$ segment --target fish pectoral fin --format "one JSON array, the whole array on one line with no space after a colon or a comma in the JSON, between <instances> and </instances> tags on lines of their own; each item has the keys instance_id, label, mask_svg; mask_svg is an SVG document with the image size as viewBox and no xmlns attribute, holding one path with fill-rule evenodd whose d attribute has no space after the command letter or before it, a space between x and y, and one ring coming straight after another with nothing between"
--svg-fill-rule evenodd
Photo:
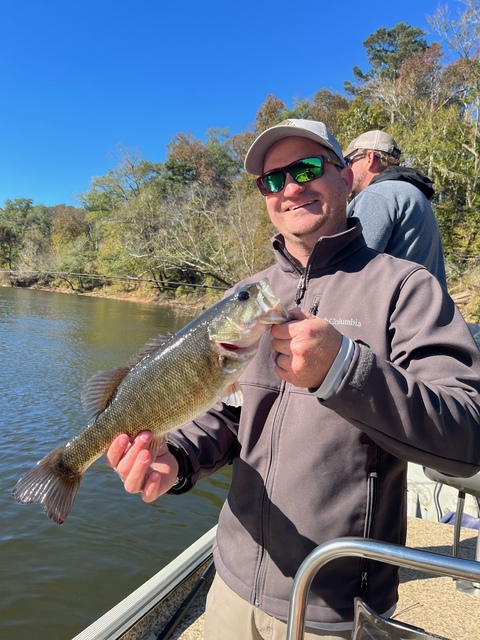
<instances>
[{"instance_id":1,"label":"fish pectoral fin","mask_svg":"<svg viewBox=\"0 0 480 640\"><path fill-rule=\"evenodd\" d=\"M243 393L240 386L236 381L226 387L223 392L221 399L224 403L235 407L240 407L243 403Z\"/></svg>"},{"instance_id":2,"label":"fish pectoral fin","mask_svg":"<svg viewBox=\"0 0 480 640\"><path fill-rule=\"evenodd\" d=\"M156 436L154 434L148 448L152 453L153 459L155 459L160 451L163 445L164 441L164 435L162 435Z\"/></svg>"}]
</instances>

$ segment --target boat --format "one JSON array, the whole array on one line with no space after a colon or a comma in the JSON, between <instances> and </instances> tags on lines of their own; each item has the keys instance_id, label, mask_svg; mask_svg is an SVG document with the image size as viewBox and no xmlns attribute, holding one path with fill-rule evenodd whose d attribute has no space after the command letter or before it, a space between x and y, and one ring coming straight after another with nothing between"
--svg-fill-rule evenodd
<instances>
[{"instance_id":1,"label":"boat","mask_svg":"<svg viewBox=\"0 0 480 640\"><path fill-rule=\"evenodd\" d=\"M476 557L478 532L465 526L460 529L459 557L453 554L454 527L449 524L439 523L416 517L408 517L407 546L403 547L363 539L347 538L332 541L315 549L313 558L306 559L306 570L302 565L295 579L289 622L292 626L288 631L287 640L301 639L301 620L302 602L298 603L298 590L305 589L305 571L312 569L319 570L318 562L324 562L325 554L328 561L339 555L360 555L400 565L400 596L393 622L437 634L426 636L397 636L403 640L407 638L443 638L447 640L480 640L480 563ZM216 530L215 526L168 565L126 598L76 636L73 640L202 640L203 618L206 594L213 578L212 547ZM392 635L384 635L385 639L397 637ZM360 635L354 640L363 640Z\"/></svg>"},{"instance_id":2,"label":"boat","mask_svg":"<svg viewBox=\"0 0 480 640\"><path fill-rule=\"evenodd\" d=\"M393 619L385 620L358 598L355 603L355 620L352 640L369 640L374 637L396 640L438 639L443 640L480 640L480 532L478 528L480 512L480 473L472 478L452 478L415 465L409 465L408 482L408 521L406 546L394 545L366 539L344 538L330 541L316 548L300 567L294 580L288 620L286 640L302 640L304 624L303 615L311 581L325 563L342 555L360 556L400 566L399 601ZM71 640L203 640L203 616L206 594L214 575L212 551L216 530L216 525L149 580ZM480 348L480 325L469 326Z\"/></svg>"}]
</instances>

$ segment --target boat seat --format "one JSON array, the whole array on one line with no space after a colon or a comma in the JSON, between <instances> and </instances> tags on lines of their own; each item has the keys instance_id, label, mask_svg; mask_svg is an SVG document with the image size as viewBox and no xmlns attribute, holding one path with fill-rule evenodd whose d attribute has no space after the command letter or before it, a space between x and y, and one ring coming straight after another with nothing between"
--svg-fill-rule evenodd
<instances>
[{"instance_id":1,"label":"boat seat","mask_svg":"<svg viewBox=\"0 0 480 640\"><path fill-rule=\"evenodd\" d=\"M436 482L455 488L458 492L455 517L454 530L453 555L459 557L460 530L462 525L462 521L466 494L473 496L476 499L478 515L480 519L480 472L470 478L452 477L445 475L431 468L423 467L425 475L430 479ZM468 323L468 327L480 349L480 324ZM479 529L479 534L477 538L477 542L475 560L480 562L480 526ZM472 586L476 592L480 593L480 583L471 583L470 588L468 584L463 585L465 590L470 591ZM463 580L458 586L462 588Z\"/></svg>"},{"instance_id":2,"label":"boat seat","mask_svg":"<svg viewBox=\"0 0 480 640\"><path fill-rule=\"evenodd\" d=\"M471 495L475 498L477 505L477 511L480 519L480 472L469 478L447 476L431 468L424 467L423 469L426 476L430 479L434 481L454 488L458 491L454 526L453 555L458 557L459 553L460 535L466 494ZM480 583L467 583L460 581L457 585L458 590L463 590L476 595L480 595ZM475 560L480 562L480 527L477 539Z\"/></svg>"},{"instance_id":3,"label":"boat seat","mask_svg":"<svg viewBox=\"0 0 480 640\"><path fill-rule=\"evenodd\" d=\"M424 629L393 620L384 618L378 615L359 598L354 599L354 627L352 640L447 640L447 638L426 632Z\"/></svg>"}]
</instances>

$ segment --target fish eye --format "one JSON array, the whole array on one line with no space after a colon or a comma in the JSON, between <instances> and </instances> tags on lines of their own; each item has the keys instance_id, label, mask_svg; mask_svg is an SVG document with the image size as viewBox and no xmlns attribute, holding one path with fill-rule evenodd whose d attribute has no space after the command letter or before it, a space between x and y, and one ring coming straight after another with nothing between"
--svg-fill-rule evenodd
<instances>
[{"instance_id":1,"label":"fish eye","mask_svg":"<svg viewBox=\"0 0 480 640\"><path fill-rule=\"evenodd\" d=\"M238 295L238 300L243 301L248 300L250 297L249 293L246 291L240 291Z\"/></svg>"}]
</instances>

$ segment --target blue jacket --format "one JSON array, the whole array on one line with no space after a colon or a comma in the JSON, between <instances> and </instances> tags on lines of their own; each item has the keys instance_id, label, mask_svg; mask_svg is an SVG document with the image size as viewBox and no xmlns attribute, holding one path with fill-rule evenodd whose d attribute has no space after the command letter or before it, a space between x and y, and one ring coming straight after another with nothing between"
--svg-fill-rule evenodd
<instances>
[{"instance_id":1,"label":"blue jacket","mask_svg":"<svg viewBox=\"0 0 480 640\"><path fill-rule=\"evenodd\" d=\"M446 277L442 244L437 220L429 201L434 192L429 180L417 170L398 166L388 168L379 175L348 204L347 215L359 218L362 224L364 236L368 247L424 265L446 287Z\"/></svg>"}]
</instances>

